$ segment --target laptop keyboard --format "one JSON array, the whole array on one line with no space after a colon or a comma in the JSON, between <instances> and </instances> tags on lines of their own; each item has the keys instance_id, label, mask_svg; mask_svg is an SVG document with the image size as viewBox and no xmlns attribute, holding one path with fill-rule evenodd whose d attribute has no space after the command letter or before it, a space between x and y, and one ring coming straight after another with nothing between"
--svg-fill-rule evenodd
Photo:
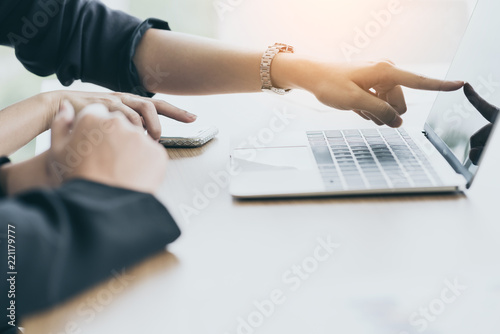
<instances>
[{"instance_id":1,"label":"laptop keyboard","mask_svg":"<svg viewBox=\"0 0 500 334\"><path fill-rule=\"evenodd\" d=\"M307 132L308 139L326 188L331 191L353 189L408 188L437 186L441 184L439 177L425 156L404 129L386 129L343 130L323 131L313 131Z\"/></svg>"}]
</instances>

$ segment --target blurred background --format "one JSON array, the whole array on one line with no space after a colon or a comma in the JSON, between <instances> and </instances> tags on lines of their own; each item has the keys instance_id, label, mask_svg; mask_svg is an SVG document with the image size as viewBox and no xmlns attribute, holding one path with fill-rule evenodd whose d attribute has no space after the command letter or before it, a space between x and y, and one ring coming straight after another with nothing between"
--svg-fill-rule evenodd
<instances>
[{"instance_id":1,"label":"blurred background","mask_svg":"<svg viewBox=\"0 0 500 334\"><path fill-rule=\"evenodd\" d=\"M106 4L113 8L122 10L141 18L156 17L169 21L172 30L219 39L229 43L265 50L266 46L278 41L294 45L298 52L342 62L364 60L391 59L401 66L432 64L449 64L462 36L477 0L181 0L104 0ZM0 52L0 108L39 93L43 78L39 78L26 71L16 59L12 49L1 47Z\"/></svg>"}]
</instances>

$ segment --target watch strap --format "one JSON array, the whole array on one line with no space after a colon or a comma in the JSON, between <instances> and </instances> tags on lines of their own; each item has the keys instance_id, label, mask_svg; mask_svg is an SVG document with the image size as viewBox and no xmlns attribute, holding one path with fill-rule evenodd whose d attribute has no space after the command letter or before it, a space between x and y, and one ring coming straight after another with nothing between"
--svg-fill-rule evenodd
<instances>
[{"instance_id":1,"label":"watch strap","mask_svg":"<svg viewBox=\"0 0 500 334\"><path fill-rule=\"evenodd\" d=\"M291 89L285 89L273 87L271 77L271 65L276 55L281 52L286 53L294 53L294 49L293 46L281 43L276 43L273 45L268 47L268 48L263 55L261 60L260 71L262 86L262 91L271 91L278 94L283 95L291 91Z\"/></svg>"}]
</instances>

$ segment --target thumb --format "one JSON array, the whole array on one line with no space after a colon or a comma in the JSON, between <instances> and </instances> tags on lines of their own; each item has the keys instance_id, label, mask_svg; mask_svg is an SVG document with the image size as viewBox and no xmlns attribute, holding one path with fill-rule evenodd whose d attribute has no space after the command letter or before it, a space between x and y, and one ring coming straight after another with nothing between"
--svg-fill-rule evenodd
<instances>
[{"instance_id":1,"label":"thumb","mask_svg":"<svg viewBox=\"0 0 500 334\"><path fill-rule=\"evenodd\" d=\"M75 117L75 112L73 107L67 100L63 101L57 114L52 124L51 133L51 140L52 144L62 141L66 136L68 136Z\"/></svg>"}]
</instances>

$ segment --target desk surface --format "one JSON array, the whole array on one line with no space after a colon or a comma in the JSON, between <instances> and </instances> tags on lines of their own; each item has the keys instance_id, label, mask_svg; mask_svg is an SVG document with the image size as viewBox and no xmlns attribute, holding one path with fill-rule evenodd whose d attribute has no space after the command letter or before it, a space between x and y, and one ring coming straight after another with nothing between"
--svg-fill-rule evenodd
<instances>
[{"instance_id":1,"label":"desk surface","mask_svg":"<svg viewBox=\"0 0 500 334\"><path fill-rule=\"evenodd\" d=\"M500 230L496 192L500 184L494 168L500 154L493 153L471 189L465 194L455 195L310 199L239 202L231 199L224 178L216 184L214 175L222 175L227 167L230 149L250 136L256 136L269 125L276 112L295 114L285 130L363 127L372 126L349 112L330 111L299 96L281 99L263 94L219 97L168 97L169 101L201 115L199 121L217 125L221 129L218 138L199 150L169 150L171 160L161 196L179 223L184 234L163 253L129 270L120 282L123 289L112 289L108 281L54 309L27 319L24 324L26 333L208 333L213 334L260 333L357 333L411 334L424 331L428 333L497 333L499 328L500 294ZM435 94L412 92L408 95L409 111L405 119L406 125L421 126ZM306 110L309 103L316 111Z\"/></svg>"}]
</instances>

